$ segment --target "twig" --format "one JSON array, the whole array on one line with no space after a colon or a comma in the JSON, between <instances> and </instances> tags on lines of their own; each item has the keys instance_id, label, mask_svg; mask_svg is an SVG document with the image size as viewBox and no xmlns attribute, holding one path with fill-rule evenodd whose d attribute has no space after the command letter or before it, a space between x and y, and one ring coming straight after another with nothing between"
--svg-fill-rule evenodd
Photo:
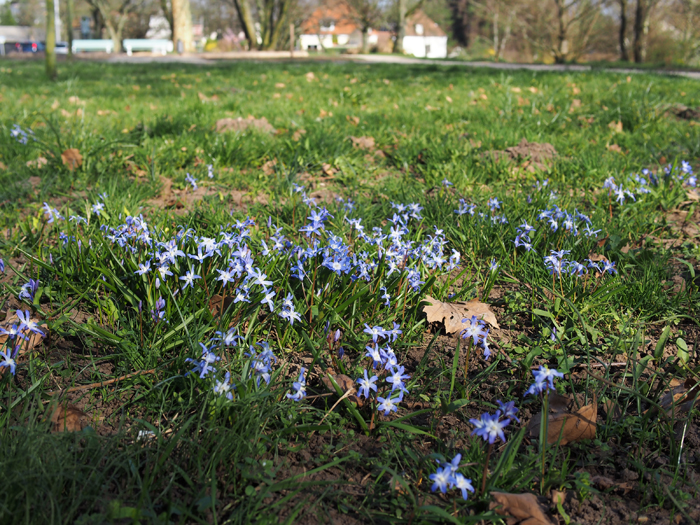
<instances>
[{"instance_id":1,"label":"twig","mask_svg":"<svg viewBox=\"0 0 700 525\"><path fill-rule=\"evenodd\" d=\"M48 392L49 395L53 395L57 393L61 393L62 394L79 391L92 389L93 388L97 388L118 382L122 380L137 376L152 374L156 372L155 368L150 370L142 371L132 373L116 378L101 382L94 383L86 385L82 385L74 387L69 388L65 390L60 390L52 391Z\"/></svg>"},{"instance_id":2,"label":"twig","mask_svg":"<svg viewBox=\"0 0 700 525\"><path fill-rule=\"evenodd\" d=\"M349 389L343 396L339 398L336 402L326 414L319 423L319 426L322 425L325 420L339 403L344 399L353 394L353 389ZM309 435L310 438L315 432L316 431L312 431Z\"/></svg>"}]
</instances>

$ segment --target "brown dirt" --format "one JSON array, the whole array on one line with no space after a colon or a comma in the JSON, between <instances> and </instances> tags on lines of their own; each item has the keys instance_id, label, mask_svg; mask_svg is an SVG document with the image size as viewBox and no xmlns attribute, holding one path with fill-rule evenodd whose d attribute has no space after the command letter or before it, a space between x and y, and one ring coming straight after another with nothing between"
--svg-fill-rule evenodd
<instances>
[{"instance_id":1,"label":"brown dirt","mask_svg":"<svg viewBox=\"0 0 700 525\"><path fill-rule=\"evenodd\" d=\"M481 154L481 158L486 158L491 157L497 162L502 159L520 163L521 167L530 171L541 170L546 170L548 166L558 155L556 150L550 143L540 143L528 142L524 137L517 146L508 147L504 150L494 150L485 152Z\"/></svg>"}]
</instances>

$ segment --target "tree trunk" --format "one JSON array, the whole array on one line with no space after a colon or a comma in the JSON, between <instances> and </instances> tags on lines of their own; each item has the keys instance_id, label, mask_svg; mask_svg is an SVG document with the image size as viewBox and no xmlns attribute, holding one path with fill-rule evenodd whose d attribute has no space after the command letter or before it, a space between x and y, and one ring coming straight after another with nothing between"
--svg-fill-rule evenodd
<instances>
[{"instance_id":1,"label":"tree trunk","mask_svg":"<svg viewBox=\"0 0 700 525\"><path fill-rule=\"evenodd\" d=\"M278 15L276 21L271 17L269 21L275 25L270 30L272 34L268 49L276 49L280 41L283 30L288 26L286 22L290 3L289 0L280 0Z\"/></svg>"},{"instance_id":2,"label":"tree trunk","mask_svg":"<svg viewBox=\"0 0 700 525\"><path fill-rule=\"evenodd\" d=\"M67 39L68 47L67 51L69 60L73 60L72 44L73 46L73 24L74 0L66 0L66 19Z\"/></svg>"},{"instance_id":3,"label":"tree trunk","mask_svg":"<svg viewBox=\"0 0 700 525\"><path fill-rule=\"evenodd\" d=\"M629 55L627 47L626 39L627 25L627 16L626 12L627 4L627 0L618 0L620 7L620 16L619 37L620 57L621 61L629 61Z\"/></svg>"},{"instance_id":4,"label":"tree trunk","mask_svg":"<svg viewBox=\"0 0 700 525\"><path fill-rule=\"evenodd\" d=\"M55 23L54 0L46 0L46 15L47 19L46 32L45 57L46 59L46 73L50 80L55 80L57 77L56 57L55 48L56 37L55 32Z\"/></svg>"},{"instance_id":5,"label":"tree trunk","mask_svg":"<svg viewBox=\"0 0 700 525\"><path fill-rule=\"evenodd\" d=\"M361 50L363 54L367 54L369 51L369 30L370 30L369 26L363 25L362 30L362 46Z\"/></svg>"},{"instance_id":6,"label":"tree trunk","mask_svg":"<svg viewBox=\"0 0 700 525\"><path fill-rule=\"evenodd\" d=\"M172 37L174 23L173 25L172 7L169 5L167 0L160 0L161 9L163 13L163 15L166 19L168 23L169 28L171 32L171 39Z\"/></svg>"},{"instance_id":7,"label":"tree trunk","mask_svg":"<svg viewBox=\"0 0 700 525\"><path fill-rule=\"evenodd\" d=\"M113 43L114 48L113 51L115 53L119 53L122 51L121 40L121 32L118 27L119 26L115 27L112 21L105 19L105 26Z\"/></svg>"},{"instance_id":8,"label":"tree trunk","mask_svg":"<svg viewBox=\"0 0 700 525\"><path fill-rule=\"evenodd\" d=\"M471 15L471 4L470 0L451 0L450 7L452 14L452 28L453 36L458 43L465 48L469 47L471 40L471 24L472 20Z\"/></svg>"},{"instance_id":9,"label":"tree trunk","mask_svg":"<svg viewBox=\"0 0 700 525\"><path fill-rule=\"evenodd\" d=\"M234 4L245 36L249 43L249 50L258 47L257 37L255 27L249 2L248 0L234 0Z\"/></svg>"},{"instance_id":10,"label":"tree trunk","mask_svg":"<svg viewBox=\"0 0 700 525\"><path fill-rule=\"evenodd\" d=\"M178 40L182 42L184 51L189 53L194 51L194 46L192 32L192 20L190 6L190 0L172 0L173 22L173 44L177 50Z\"/></svg>"},{"instance_id":11,"label":"tree trunk","mask_svg":"<svg viewBox=\"0 0 700 525\"><path fill-rule=\"evenodd\" d=\"M406 33L406 22L407 4L407 0L398 0L398 22L396 34L396 39L393 48L393 53L402 54L404 53L403 41Z\"/></svg>"},{"instance_id":12,"label":"tree trunk","mask_svg":"<svg viewBox=\"0 0 700 525\"><path fill-rule=\"evenodd\" d=\"M634 36L633 49L634 61L637 63L642 63L644 59L643 54L644 21L645 10L643 0L636 0L636 4L634 26Z\"/></svg>"}]
</instances>

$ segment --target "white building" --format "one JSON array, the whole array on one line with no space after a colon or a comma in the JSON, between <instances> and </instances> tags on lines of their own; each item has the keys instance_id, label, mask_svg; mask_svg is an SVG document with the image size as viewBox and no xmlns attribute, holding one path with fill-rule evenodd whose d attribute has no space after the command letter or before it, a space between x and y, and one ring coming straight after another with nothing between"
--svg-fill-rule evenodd
<instances>
[{"instance_id":1,"label":"white building","mask_svg":"<svg viewBox=\"0 0 700 525\"><path fill-rule=\"evenodd\" d=\"M404 53L421 58L447 58L447 43L448 37L436 23L426 15L422 11L418 10L407 19L406 32L403 42Z\"/></svg>"}]
</instances>

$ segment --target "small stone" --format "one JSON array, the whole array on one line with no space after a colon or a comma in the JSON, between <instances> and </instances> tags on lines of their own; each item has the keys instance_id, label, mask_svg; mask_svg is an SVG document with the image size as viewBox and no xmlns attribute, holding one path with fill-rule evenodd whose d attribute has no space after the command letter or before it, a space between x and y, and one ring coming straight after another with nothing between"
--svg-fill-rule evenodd
<instances>
[{"instance_id":1,"label":"small stone","mask_svg":"<svg viewBox=\"0 0 700 525\"><path fill-rule=\"evenodd\" d=\"M646 523L650 520L649 519L647 516L641 515L639 517L638 515L637 522L640 523Z\"/></svg>"}]
</instances>

